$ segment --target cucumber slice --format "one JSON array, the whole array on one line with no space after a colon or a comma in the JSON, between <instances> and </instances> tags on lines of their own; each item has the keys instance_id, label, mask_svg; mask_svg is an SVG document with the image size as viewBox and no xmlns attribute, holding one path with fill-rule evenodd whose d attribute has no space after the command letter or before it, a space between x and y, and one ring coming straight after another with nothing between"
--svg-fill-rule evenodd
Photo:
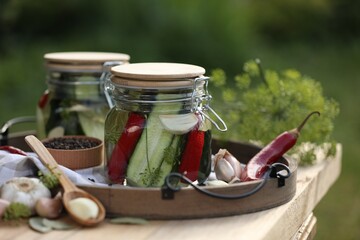
<instances>
[{"instance_id":1,"label":"cucumber slice","mask_svg":"<svg viewBox=\"0 0 360 240\"><path fill-rule=\"evenodd\" d=\"M78 112L79 121L82 128L85 134L85 135L103 140L104 138L104 132L105 118L106 114L104 111L104 113L100 115L96 113L89 111L87 112Z\"/></svg>"},{"instance_id":2,"label":"cucumber slice","mask_svg":"<svg viewBox=\"0 0 360 240\"><path fill-rule=\"evenodd\" d=\"M155 175L159 175L157 172L163 158L164 152L171 142L173 134L163 129L159 123L158 115L150 114L147 121L147 125L143 132L137 145L132 156L129 161L129 165L127 171L127 178L131 179L131 181L141 186L150 186L153 178L155 178Z\"/></svg>"},{"instance_id":3,"label":"cucumber slice","mask_svg":"<svg viewBox=\"0 0 360 240\"><path fill-rule=\"evenodd\" d=\"M52 138L61 137L65 135L65 131L64 127L60 126L58 126L50 130L47 136L47 138Z\"/></svg>"},{"instance_id":4,"label":"cucumber slice","mask_svg":"<svg viewBox=\"0 0 360 240\"><path fill-rule=\"evenodd\" d=\"M158 112L164 111L164 105L155 105L152 112L148 115L147 124L133 153L130 159L126 175L129 183L132 183L138 186L143 186L147 187L154 186L161 181L168 174L160 168L165 155L172 143L173 142L174 134L166 130L161 123ZM175 106L171 106L171 110L176 110L180 111L182 107L181 102Z\"/></svg>"},{"instance_id":5,"label":"cucumber slice","mask_svg":"<svg viewBox=\"0 0 360 240\"><path fill-rule=\"evenodd\" d=\"M95 108L90 108L80 104L77 104L68 109L69 112L76 112L78 116L81 127L85 135L103 140L104 138L104 133L105 117L108 111L108 109L104 107L93 109Z\"/></svg>"},{"instance_id":6,"label":"cucumber slice","mask_svg":"<svg viewBox=\"0 0 360 240\"><path fill-rule=\"evenodd\" d=\"M204 144L203 149L198 176L198 181L200 184L204 183L210 174L211 170L211 158L212 154L211 147L211 143L212 137L210 129L205 132L204 139Z\"/></svg>"},{"instance_id":7,"label":"cucumber slice","mask_svg":"<svg viewBox=\"0 0 360 240\"><path fill-rule=\"evenodd\" d=\"M188 132L195 127L199 120L196 115L195 113L188 113L186 114L165 115L159 115L159 117L160 121L165 129L174 134L184 134Z\"/></svg>"},{"instance_id":8,"label":"cucumber slice","mask_svg":"<svg viewBox=\"0 0 360 240\"><path fill-rule=\"evenodd\" d=\"M179 161L180 161L180 155L178 150L180 146L179 146L181 139L183 136L178 135L174 135L172 142L165 150L165 154L164 155L161 163L158 169L156 169L157 175L155 175L153 179L151 181L151 186L155 186L158 187L163 186L165 177L171 172L175 164Z\"/></svg>"},{"instance_id":9,"label":"cucumber slice","mask_svg":"<svg viewBox=\"0 0 360 240\"><path fill-rule=\"evenodd\" d=\"M37 123L36 121L37 127L37 137L41 139L46 138L45 121L45 115L39 107L36 107L36 115Z\"/></svg>"}]
</instances>

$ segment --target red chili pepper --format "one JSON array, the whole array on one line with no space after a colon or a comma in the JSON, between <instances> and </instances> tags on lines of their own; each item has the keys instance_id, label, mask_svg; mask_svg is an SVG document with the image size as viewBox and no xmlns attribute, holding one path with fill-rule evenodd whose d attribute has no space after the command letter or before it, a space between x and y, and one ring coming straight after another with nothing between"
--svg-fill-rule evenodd
<instances>
[{"instance_id":1,"label":"red chili pepper","mask_svg":"<svg viewBox=\"0 0 360 240\"><path fill-rule=\"evenodd\" d=\"M180 165L178 169L179 173L185 174L186 177L193 181L197 180L201 161L204 143L205 132L197 129L192 129L194 130L190 131L188 136L187 141L181 160Z\"/></svg>"},{"instance_id":2,"label":"red chili pepper","mask_svg":"<svg viewBox=\"0 0 360 240\"><path fill-rule=\"evenodd\" d=\"M144 116L132 112L129 116L127 123L113 151L109 162L108 169L108 175L110 180L115 183L124 183L125 175L129 160L141 135L145 124L145 120Z\"/></svg>"},{"instance_id":3,"label":"red chili pepper","mask_svg":"<svg viewBox=\"0 0 360 240\"><path fill-rule=\"evenodd\" d=\"M297 128L285 132L276 137L275 139L266 146L249 161L241 175L241 181L248 181L260 179L264 174L267 170L270 165L275 162L284 154L291 148L295 145L300 134L302 128L310 117L315 113L319 115L321 114L316 111L309 114Z\"/></svg>"},{"instance_id":4,"label":"red chili pepper","mask_svg":"<svg viewBox=\"0 0 360 240\"><path fill-rule=\"evenodd\" d=\"M49 96L49 92L47 89L40 98L38 102L38 107L41 109L43 109L45 106L48 100Z\"/></svg>"},{"instance_id":5,"label":"red chili pepper","mask_svg":"<svg viewBox=\"0 0 360 240\"><path fill-rule=\"evenodd\" d=\"M5 145L7 146L0 146L0 150L8 151L9 153L23 155L23 156L27 156L27 154L25 152L18 148L11 146Z\"/></svg>"}]
</instances>

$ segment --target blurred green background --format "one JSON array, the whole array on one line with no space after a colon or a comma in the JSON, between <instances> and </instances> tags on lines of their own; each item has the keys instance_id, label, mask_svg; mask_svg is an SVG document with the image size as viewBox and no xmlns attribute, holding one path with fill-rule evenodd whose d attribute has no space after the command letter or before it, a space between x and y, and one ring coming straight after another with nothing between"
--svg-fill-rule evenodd
<instances>
[{"instance_id":1,"label":"blurred green background","mask_svg":"<svg viewBox=\"0 0 360 240\"><path fill-rule=\"evenodd\" d=\"M101 51L122 52L131 55L131 62L164 61L191 63L205 67L209 73L216 68L223 68L229 77L241 72L243 63L249 59L260 58L264 67L279 70L293 68L318 80L323 86L325 95L339 101L341 112L335 123L334 139L343 144L343 167L341 176L315 210L318 221L318 233L315 239L360 239L360 178L358 172L360 168L360 111L359 107L360 73L360 1L354 0L317 0L309 1L299 0L235 1L197 0L147 1L105 0L101 1L87 0L37 0L0 0L0 124L13 117L35 114L35 106L40 96L45 89L45 72L42 58L44 53L58 51Z\"/></svg>"}]
</instances>

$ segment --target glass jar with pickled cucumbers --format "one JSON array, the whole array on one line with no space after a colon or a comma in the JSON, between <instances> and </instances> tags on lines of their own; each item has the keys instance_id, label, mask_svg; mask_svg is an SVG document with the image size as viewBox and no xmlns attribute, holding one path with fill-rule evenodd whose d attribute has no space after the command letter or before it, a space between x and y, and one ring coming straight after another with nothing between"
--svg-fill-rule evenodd
<instances>
[{"instance_id":1,"label":"glass jar with pickled cucumbers","mask_svg":"<svg viewBox=\"0 0 360 240\"><path fill-rule=\"evenodd\" d=\"M41 97L38 103L36 112L37 126L37 136L42 139L52 137L57 137L65 135L85 135L102 139L104 138L104 125L106 115L110 108L104 90L104 85L102 79L110 69L111 66L126 64L129 62L129 55L120 53L94 52L59 52L55 53L49 53L44 55L46 70L47 72L46 81L48 88Z\"/></svg>"},{"instance_id":2,"label":"glass jar with pickled cucumbers","mask_svg":"<svg viewBox=\"0 0 360 240\"><path fill-rule=\"evenodd\" d=\"M213 123L221 131L226 131L226 125L216 113L209 106L211 97L207 91L207 87L209 78L204 76L205 69L196 65L172 63L137 63L112 67L111 73L105 84L106 88L113 101L113 106L107 116L105 123L105 148L106 172L110 183L141 187L159 187L163 185L165 177L172 172L179 172L192 181L204 182L211 171L211 127ZM209 112L216 117L216 121L208 114ZM217 124L220 120L222 127Z\"/></svg>"}]
</instances>

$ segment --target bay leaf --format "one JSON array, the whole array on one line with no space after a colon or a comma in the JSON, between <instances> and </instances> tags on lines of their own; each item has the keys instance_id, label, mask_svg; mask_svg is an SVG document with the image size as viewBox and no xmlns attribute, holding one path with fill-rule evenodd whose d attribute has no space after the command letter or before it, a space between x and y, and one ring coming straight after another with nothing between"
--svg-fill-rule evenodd
<instances>
[{"instance_id":1,"label":"bay leaf","mask_svg":"<svg viewBox=\"0 0 360 240\"><path fill-rule=\"evenodd\" d=\"M110 219L110 223L117 224L128 224L143 225L148 223L148 221L147 220L142 218L128 217L117 217L119 218L114 218Z\"/></svg>"},{"instance_id":2,"label":"bay leaf","mask_svg":"<svg viewBox=\"0 0 360 240\"><path fill-rule=\"evenodd\" d=\"M28 222L31 228L36 231L43 233L51 232L52 228L43 224L43 218L39 217L31 217Z\"/></svg>"},{"instance_id":3,"label":"bay leaf","mask_svg":"<svg viewBox=\"0 0 360 240\"><path fill-rule=\"evenodd\" d=\"M76 226L72 224L65 222L67 221L61 220L53 220L45 218L43 218L42 223L46 226L56 230L67 230L74 229Z\"/></svg>"}]
</instances>

